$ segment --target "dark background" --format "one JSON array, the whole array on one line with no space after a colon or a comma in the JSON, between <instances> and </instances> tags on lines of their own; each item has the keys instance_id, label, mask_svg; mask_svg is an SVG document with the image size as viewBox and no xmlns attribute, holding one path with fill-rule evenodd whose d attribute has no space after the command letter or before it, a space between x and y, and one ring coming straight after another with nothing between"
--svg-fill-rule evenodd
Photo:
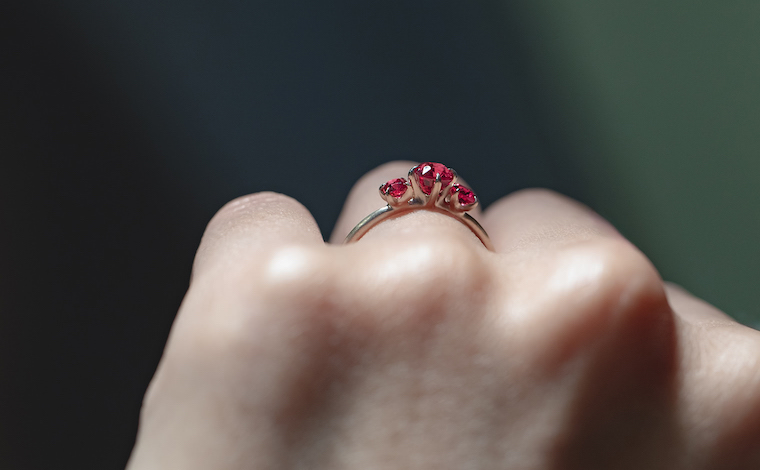
<instances>
[{"instance_id":1,"label":"dark background","mask_svg":"<svg viewBox=\"0 0 760 470\"><path fill-rule=\"evenodd\" d=\"M760 69L746 14L760 12L714 6L680 17L678 1L665 8L646 1L610 8L599 2L452 0L363 2L335 1L146 1L15 2L0 7L0 345L0 468L123 468L133 443L140 403L187 285L192 257L206 222L225 201L250 192L273 189L296 197L311 210L327 238L351 184L370 168L391 159L436 160L454 167L476 188L485 205L522 186L550 186L591 204L647 252L664 275L685 285L747 323L756 318L758 250L758 93L754 86Z\"/></svg>"}]
</instances>

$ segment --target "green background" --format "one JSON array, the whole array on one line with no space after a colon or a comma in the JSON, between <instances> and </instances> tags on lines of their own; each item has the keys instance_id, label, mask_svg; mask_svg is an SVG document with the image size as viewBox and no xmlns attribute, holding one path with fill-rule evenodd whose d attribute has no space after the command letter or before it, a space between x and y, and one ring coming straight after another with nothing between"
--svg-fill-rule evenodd
<instances>
[{"instance_id":1,"label":"green background","mask_svg":"<svg viewBox=\"0 0 760 470\"><path fill-rule=\"evenodd\" d=\"M664 278L680 284L745 323L759 327L760 230L760 1L645 1L613 2L597 0L523 0L516 21L524 30L536 80L547 95L542 100L545 112L556 117L550 130L558 134L556 151L564 154L563 164L581 189L581 198L609 219L653 260Z\"/></svg>"}]
</instances>

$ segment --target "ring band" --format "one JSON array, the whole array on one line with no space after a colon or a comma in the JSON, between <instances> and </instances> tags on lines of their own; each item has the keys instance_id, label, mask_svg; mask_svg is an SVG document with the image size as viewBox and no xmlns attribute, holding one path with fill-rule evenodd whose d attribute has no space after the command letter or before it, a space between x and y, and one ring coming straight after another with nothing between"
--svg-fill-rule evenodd
<instances>
[{"instance_id":1,"label":"ring band","mask_svg":"<svg viewBox=\"0 0 760 470\"><path fill-rule=\"evenodd\" d=\"M379 187L380 195L387 203L387 205L371 213L357 224L346 237L344 243L356 242L373 227L382 221L396 217L415 210L425 210L441 213L454 218L465 224L480 240L487 249L494 251L491 240L481 225L466 212L478 206L478 198L472 190L456 182L458 176L454 170L440 163L426 162L418 165L409 170L408 179L400 178L392 179Z\"/></svg>"}]
</instances>

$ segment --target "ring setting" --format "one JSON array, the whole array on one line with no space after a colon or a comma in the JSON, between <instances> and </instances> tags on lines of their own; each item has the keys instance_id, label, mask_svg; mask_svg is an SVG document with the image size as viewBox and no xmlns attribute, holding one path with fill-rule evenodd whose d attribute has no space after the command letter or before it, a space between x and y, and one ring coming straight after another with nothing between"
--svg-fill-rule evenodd
<instances>
[{"instance_id":1,"label":"ring setting","mask_svg":"<svg viewBox=\"0 0 760 470\"><path fill-rule=\"evenodd\" d=\"M457 172L440 163L426 162L415 166L409 170L407 178L394 178L379 186L380 197L388 204L366 217L356 225L343 242L348 243L357 241L379 222L415 210L426 210L441 213L456 218L465 224L480 240L487 249L494 251L490 238L480 224L466 212L476 207L479 202L475 193L469 188L457 182Z\"/></svg>"}]
</instances>

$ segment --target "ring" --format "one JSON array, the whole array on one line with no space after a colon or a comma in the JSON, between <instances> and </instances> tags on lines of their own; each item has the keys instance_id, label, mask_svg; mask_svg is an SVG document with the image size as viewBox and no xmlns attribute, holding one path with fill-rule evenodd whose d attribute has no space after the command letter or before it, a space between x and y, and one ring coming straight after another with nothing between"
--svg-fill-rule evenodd
<instances>
[{"instance_id":1,"label":"ring","mask_svg":"<svg viewBox=\"0 0 760 470\"><path fill-rule=\"evenodd\" d=\"M426 162L418 165L409 170L408 179L396 178L389 181L379 187L380 195L387 205L371 213L357 224L345 238L344 243L356 242L374 226L382 221L416 210L426 210L444 214L463 222L480 240L487 249L495 251L491 241L483 227L471 216L467 212L478 205L478 198L472 190L456 182L458 173L440 163Z\"/></svg>"}]
</instances>

